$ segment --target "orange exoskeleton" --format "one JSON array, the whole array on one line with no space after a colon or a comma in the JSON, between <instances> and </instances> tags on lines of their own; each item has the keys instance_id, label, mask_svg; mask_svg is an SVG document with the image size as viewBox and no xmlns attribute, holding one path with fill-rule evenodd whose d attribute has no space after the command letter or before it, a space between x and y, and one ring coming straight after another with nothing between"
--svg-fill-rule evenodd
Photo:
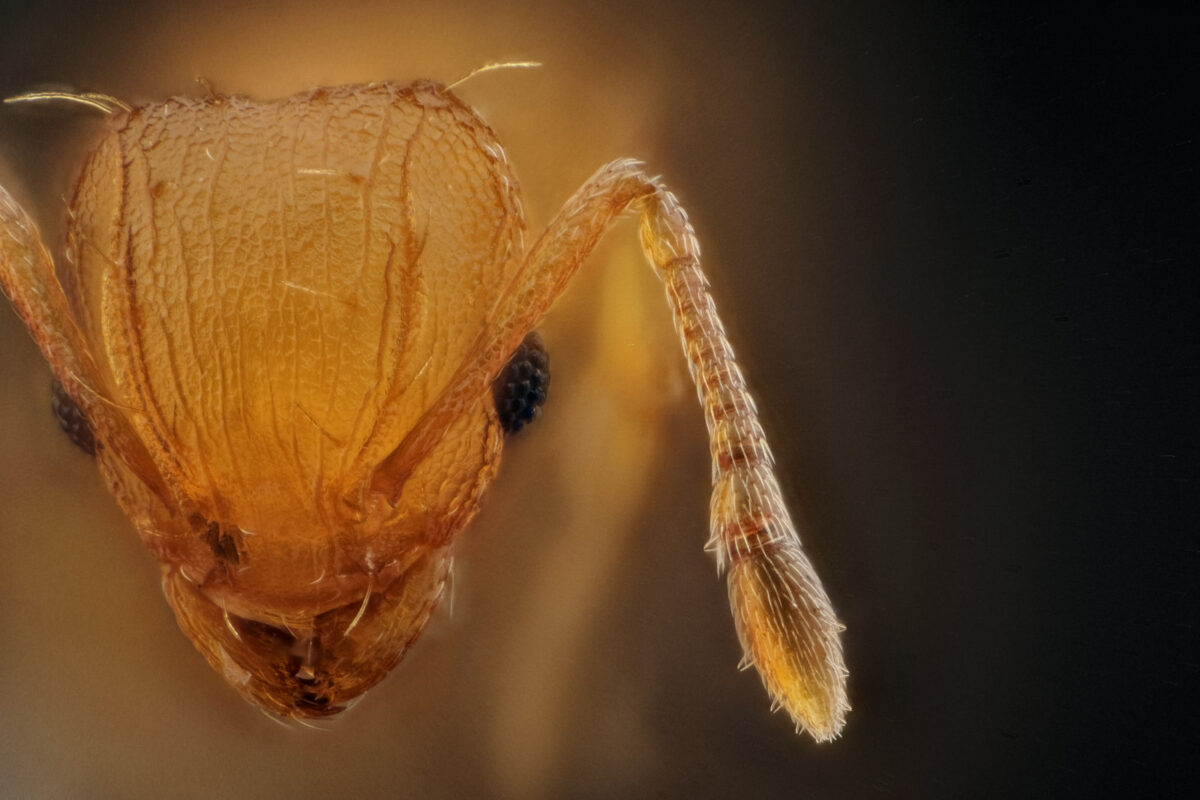
<instances>
[{"instance_id":1,"label":"orange exoskeleton","mask_svg":"<svg viewBox=\"0 0 1200 800\"><path fill-rule=\"evenodd\" d=\"M241 693L271 713L299 719L332 715L385 676L415 640L444 590L454 538L472 518L497 467L504 434L494 387L519 347L544 382L537 343L522 344L611 223L627 208L640 212L643 247L666 293L706 418L713 464L710 546L727 575L730 602L747 663L755 665L773 699L818 740L837 736L848 708L838 623L785 508L762 427L708 291L694 232L675 197L628 159L605 165L564 205L541 236L528 245L518 182L492 129L443 85L420 81L406 87L385 83L319 89L270 103L234 96L178 98L133 108L101 95L72 96L107 113L106 131L89 156L74 188L61 282L30 218L0 188L0 283L92 433L99 469L162 569L164 590L181 626L208 661ZM540 404L545 386L534 386L523 402ZM526 420L533 407L506 410Z\"/></svg>"}]
</instances>

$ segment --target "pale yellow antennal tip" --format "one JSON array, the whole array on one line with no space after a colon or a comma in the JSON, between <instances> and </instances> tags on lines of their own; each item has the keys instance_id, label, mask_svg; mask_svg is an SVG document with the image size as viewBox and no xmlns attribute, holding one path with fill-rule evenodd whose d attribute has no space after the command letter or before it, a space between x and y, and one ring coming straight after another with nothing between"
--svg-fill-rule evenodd
<instances>
[{"instance_id":1,"label":"pale yellow antennal tip","mask_svg":"<svg viewBox=\"0 0 1200 800\"><path fill-rule=\"evenodd\" d=\"M101 112L107 115L111 115L119 109L127 112L132 110L131 106L116 98L108 95L97 93L78 93L66 91L38 91L25 93L4 99L5 104L41 102L65 102L78 104Z\"/></svg>"},{"instance_id":2,"label":"pale yellow antennal tip","mask_svg":"<svg viewBox=\"0 0 1200 800\"><path fill-rule=\"evenodd\" d=\"M542 62L530 61L515 61L513 62L498 62L486 64L476 68L465 76L448 85L446 88L451 89L464 83L474 77L480 74L497 70L510 69L536 68L542 66Z\"/></svg>"}]
</instances>

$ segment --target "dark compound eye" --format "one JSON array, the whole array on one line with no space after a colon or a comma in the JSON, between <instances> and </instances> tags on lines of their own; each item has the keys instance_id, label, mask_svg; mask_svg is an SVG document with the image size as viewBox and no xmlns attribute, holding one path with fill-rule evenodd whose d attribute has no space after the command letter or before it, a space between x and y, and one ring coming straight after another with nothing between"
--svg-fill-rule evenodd
<instances>
[{"instance_id":1,"label":"dark compound eye","mask_svg":"<svg viewBox=\"0 0 1200 800\"><path fill-rule=\"evenodd\" d=\"M535 331L527 335L493 385L493 395L499 419L506 434L516 433L538 417L547 397L548 386L550 379L548 354L541 338Z\"/></svg>"},{"instance_id":2,"label":"dark compound eye","mask_svg":"<svg viewBox=\"0 0 1200 800\"><path fill-rule=\"evenodd\" d=\"M71 441L90 455L95 455L95 441L87 420L82 411L70 397L60 382L56 378L52 382L52 410L60 427L66 432Z\"/></svg>"}]
</instances>

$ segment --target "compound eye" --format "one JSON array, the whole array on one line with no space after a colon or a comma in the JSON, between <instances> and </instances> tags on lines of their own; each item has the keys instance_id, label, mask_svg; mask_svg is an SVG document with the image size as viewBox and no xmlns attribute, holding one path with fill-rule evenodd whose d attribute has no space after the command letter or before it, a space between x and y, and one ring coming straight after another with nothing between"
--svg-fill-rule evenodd
<instances>
[{"instance_id":1,"label":"compound eye","mask_svg":"<svg viewBox=\"0 0 1200 800\"><path fill-rule=\"evenodd\" d=\"M68 436L72 442L90 455L95 455L95 442L93 434L86 418L79 406L71 399L59 380L55 379L52 382L52 410L60 427Z\"/></svg>"},{"instance_id":2,"label":"compound eye","mask_svg":"<svg viewBox=\"0 0 1200 800\"><path fill-rule=\"evenodd\" d=\"M550 378L548 354L539 333L532 332L527 335L493 385L493 397L500 422L506 434L514 434L538 417L546 400Z\"/></svg>"}]
</instances>

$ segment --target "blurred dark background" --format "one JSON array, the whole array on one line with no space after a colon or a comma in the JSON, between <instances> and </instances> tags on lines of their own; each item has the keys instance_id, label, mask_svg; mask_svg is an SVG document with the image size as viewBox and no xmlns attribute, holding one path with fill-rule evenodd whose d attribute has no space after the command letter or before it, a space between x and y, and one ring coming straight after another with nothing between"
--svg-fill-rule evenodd
<instances>
[{"instance_id":1,"label":"blurred dark background","mask_svg":"<svg viewBox=\"0 0 1200 800\"><path fill-rule=\"evenodd\" d=\"M1190 420L1197 397L1197 32L1194 23L1118 2L1074 12L1027 4L938 8L875 4L544 3L378 4L76 3L5 4L0 27L0 95L52 83L144 101L203 89L280 96L320 83L429 77L450 81L491 60L539 59L543 69L476 77L460 91L496 128L522 178L534 230L604 160L640 156L676 189L698 226L718 302L751 378L810 551L843 618L854 708L843 739L825 747L795 736L739 660L722 587L705 555L708 467L702 426L661 298L627 223L616 230L545 324L555 378L545 419L511 445L482 515L461 541L453 599L397 673L327 733L279 728L236 697L175 628L151 564L89 463L57 433L48 410L48 369L9 308L0 309L0 797L448 796L943 797L1191 796L1182 775L1197 751L1197 440ZM0 110L0 178L38 217L50 244L61 234L62 194L97 122L77 113Z\"/></svg>"}]
</instances>

